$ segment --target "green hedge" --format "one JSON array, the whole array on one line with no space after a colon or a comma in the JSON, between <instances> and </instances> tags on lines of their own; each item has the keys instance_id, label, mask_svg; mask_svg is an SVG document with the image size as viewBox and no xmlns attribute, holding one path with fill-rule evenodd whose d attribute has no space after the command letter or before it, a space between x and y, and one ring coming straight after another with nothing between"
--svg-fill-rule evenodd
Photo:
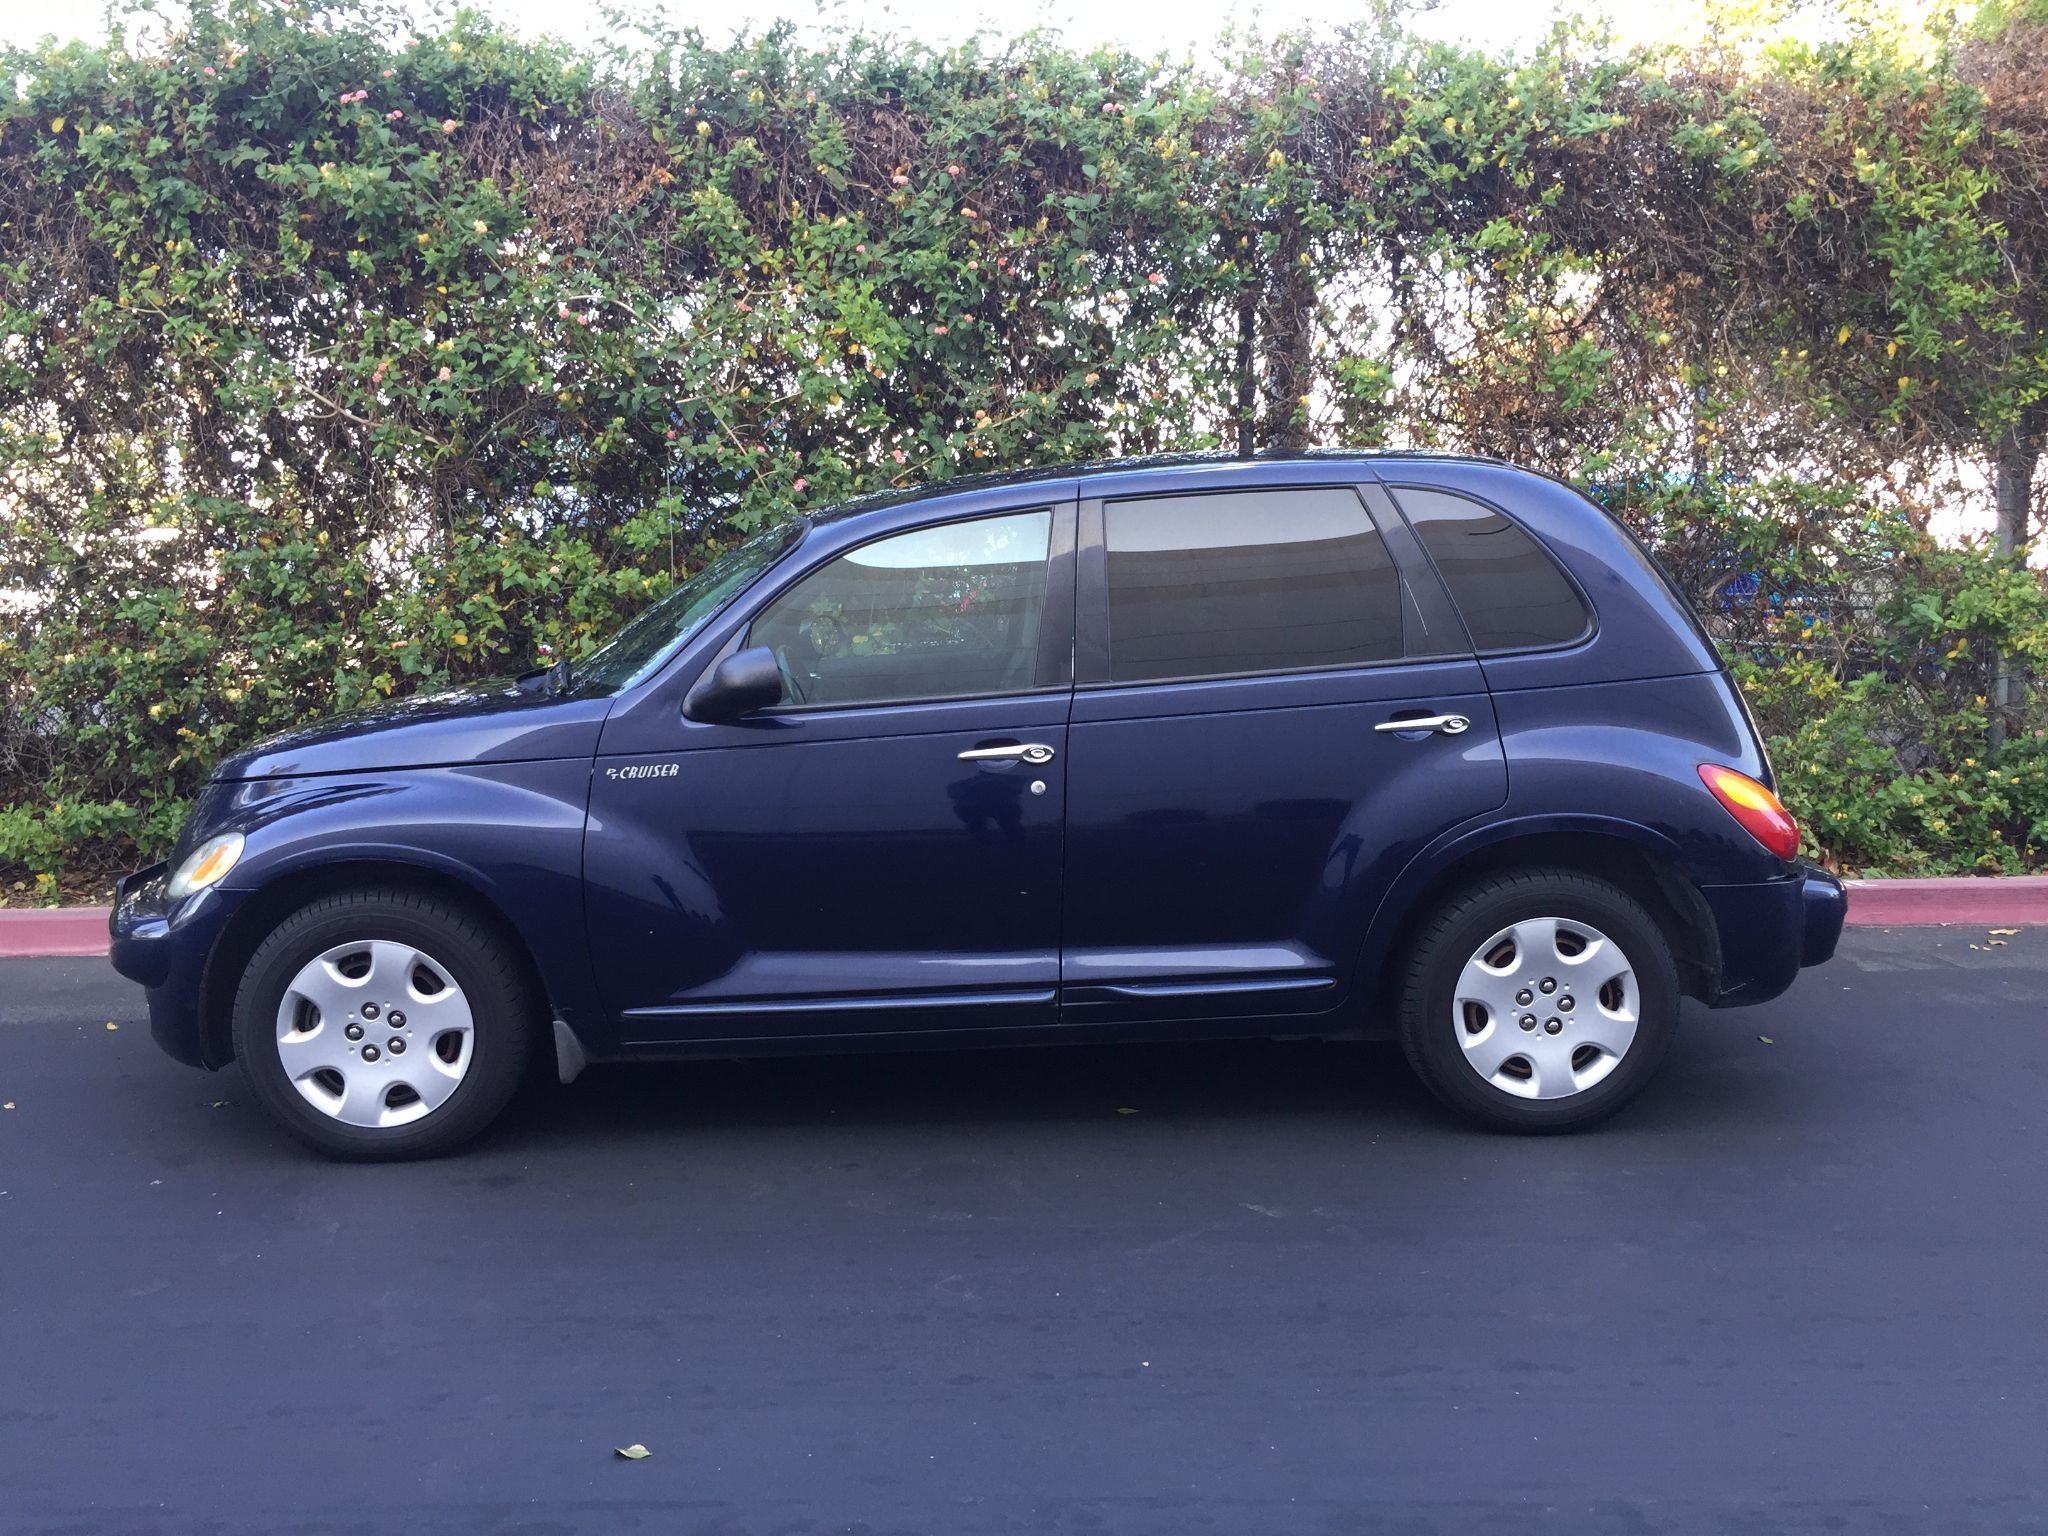
<instances>
[{"instance_id":1,"label":"green hedge","mask_svg":"<svg viewBox=\"0 0 2048 1536\"><path fill-rule=\"evenodd\" d=\"M0 118L0 877L42 886L159 852L213 759L253 737L316 715L585 646L738 531L860 491L982 470L1168 449L1407 444L1494 451L1585 483L1650 536L1726 639L1817 851L1851 868L2026 868L2042 841L2041 709L2027 676L2048 646L2040 583L2014 555L1938 546L1922 529L1959 474L2016 475L2023 539L2048 385L2037 17L2002 14L1923 53L1874 35L1767 60L1612 52L1564 31L1524 60L1454 50L1382 29L1249 46L1215 70L1028 39L992 52L848 35L826 48L777 32L718 49L685 32L598 57L512 35L473 13L411 38L371 15L264 3L203 7L168 38L8 52Z\"/></svg>"}]
</instances>

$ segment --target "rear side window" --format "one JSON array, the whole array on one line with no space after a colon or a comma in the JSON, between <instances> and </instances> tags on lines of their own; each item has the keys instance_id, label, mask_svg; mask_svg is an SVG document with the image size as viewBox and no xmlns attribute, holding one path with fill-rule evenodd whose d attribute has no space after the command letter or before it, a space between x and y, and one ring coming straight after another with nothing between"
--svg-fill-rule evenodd
<instances>
[{"instance_id":1,"label":"rear side window","mask_svg":"<svg viewBox=\"0 0 2048 1536\"><path fill-rule=\"evenodd\" d=\"M1401 595L1397 573L1361 501L1350 489L1336 488L1225 493L1111 502L1104 507L1109 611L1110 676L1117 681L1142 681L1292 670L1393 660L1402 656Z\"/></svg>"},{"instance_id":2,"label":"rear side window","mask_svg":"<svg viewBox=\"0 0 2048 1536\"><path fill-rule=\"evenodd\" d=\"M1543 648L1571 643L1587 634L1591 619L1578 592L1554 559L1526 532L1500 512L1468 498L1441 490L1407 487L1393 493L1446 584L1464 620L1475 650L1483 653Z\"/></svg>"}]
</instances>

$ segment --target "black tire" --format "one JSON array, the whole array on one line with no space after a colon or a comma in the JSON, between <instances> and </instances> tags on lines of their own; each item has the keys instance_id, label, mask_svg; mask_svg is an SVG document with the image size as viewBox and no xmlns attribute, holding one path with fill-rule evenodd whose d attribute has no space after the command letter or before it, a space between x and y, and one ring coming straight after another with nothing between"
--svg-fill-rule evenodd
<instances>
[{"instance_id":1,"label":"black tire","mask_svg":"<svg viewBox=\"0 0 2048 1536\"><path fill-rule=\"evenodd\" d=\"M544 1005L517 950L498 931L469 912L436 896L399 889L360 889L322 897L282 920L250 957L236 995L231 1019L235 1049L255 1098L278 1123L304 1143L334 1158L368 1161L437 1157L471 1140L497 1117L520 1087L546 1022ZM351 1125L318 1109L296 1088L280 1057L277 1017L287 989L305 964L338 945L387 939L416 947L449 973L468 1002L474 1031L467 1069L447 1099L410 1124L374 1127Z\"/></svg>"},{"instance_id":2,"label":"black tire","mask_svg":"<svg viewBox=\"0 0 2048 1536\"><path fill-rule=\"evenodd\" d=\"M1492 876L1460 891L1420 926L1403 980L1400 1029L1407 1058L1422 1081L1446 1105L1486 1128L1517 1133L1556 1133L1584 1128L1611 1116L1644 1089L1665 1056L1676 1028L1681 995L1670 943L1657 922L1628 894L1602 880L1566 870L1536 869ZM1472 1027L1456 1008L1459 975L1488 939L1515 923L1540 916L1588 923L1619 945L1636 977L1636 1034L1601 1080L1559 1098L1524 1098L1489 1081L1468 1062L1459 1032Z\"/></svg>"}]
</instances>

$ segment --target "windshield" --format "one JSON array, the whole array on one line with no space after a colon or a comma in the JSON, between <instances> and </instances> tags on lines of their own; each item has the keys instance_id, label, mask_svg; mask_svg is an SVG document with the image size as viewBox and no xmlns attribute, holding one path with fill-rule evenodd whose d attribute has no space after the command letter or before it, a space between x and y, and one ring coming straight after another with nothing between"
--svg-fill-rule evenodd
<instances>
[{"instance_id":1,"label":"windshield","mask_svg":"<svg viewBox=\"0 0 2048 1536\"><path fill-rule=\"evenodd\" d=\"M672 649L739 594L801 539L805 524L792 521L764 531L724 551L703 567L682 580L666 595L624 626L611 640L571 665L574 690L610 693L630 686L649 674Z\"/></svg>"}]
</instances>

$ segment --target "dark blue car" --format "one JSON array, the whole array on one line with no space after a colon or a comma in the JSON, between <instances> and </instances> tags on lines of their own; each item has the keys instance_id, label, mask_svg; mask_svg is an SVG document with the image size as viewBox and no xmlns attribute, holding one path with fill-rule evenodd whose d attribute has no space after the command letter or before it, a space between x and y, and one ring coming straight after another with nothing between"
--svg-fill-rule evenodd
<instances>
[{"instance_id":1,"label":"dark blue car","mask_svg":"<svg viewBox=\"0 0 2048 1536\"><path fill-rule=\"evenodd\" d=\"M1766 1001L1834 951L1846 905L1839 883L1806 863L1740 695L1685 603L1621 526L1567 486L1495 461L1394 454L1127 464L970 482L871 501L773 529L731 548L593 653L547 673L425 697L282 735L221 763L168 861L126 878L112 918L115 965L147 988L155 1037L175 1059L215 1069L239 1058L255 1094L286 1127L322 1151L372 1159L446 1151L482 1130L547 1055L566 1082L590 1060L1197 1036L1393 1036L1443 1101L1489 1127L1545 1132L1596 1122L1641 1091L1671 1041L1683 995L1717 1007Z\"/></svg>"}]
</instances>

